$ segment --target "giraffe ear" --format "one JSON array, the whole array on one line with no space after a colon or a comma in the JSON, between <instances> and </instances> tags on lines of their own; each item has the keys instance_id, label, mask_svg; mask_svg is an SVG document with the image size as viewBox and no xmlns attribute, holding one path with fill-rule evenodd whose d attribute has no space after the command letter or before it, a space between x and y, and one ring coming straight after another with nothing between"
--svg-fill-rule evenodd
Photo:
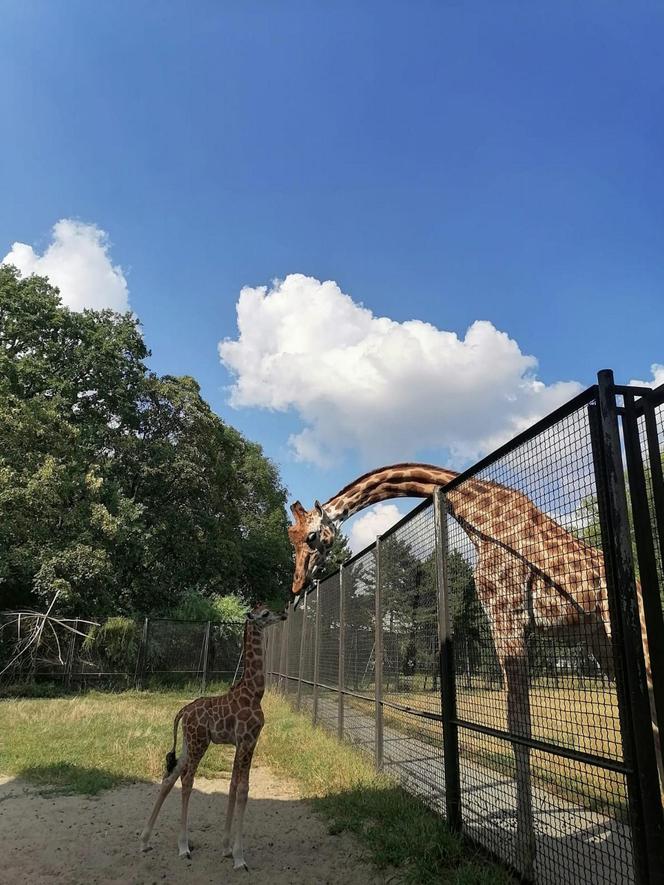
<instances>
[{"instance_id":1,"label":"giraffe ear","mask_svg":"<svg viewBox=\"0 0 664 885\"><path fill-rule=\"evenodd\" d=\"M317 511L322 518L325 514L325 513L322 506L318 500L316 500L314 506Z\"/></svg>"},{"instance_id":2,"label":"giraffe ear","mask_svg":"<svg viewBox=\"0 0 664 885\"><path fill-rule=\"evenodd\" d=\"M301 501L295 501L290 508L296 523L301 523L306 515L306 511L300 502Z\"/></svg>"}]
</instances>

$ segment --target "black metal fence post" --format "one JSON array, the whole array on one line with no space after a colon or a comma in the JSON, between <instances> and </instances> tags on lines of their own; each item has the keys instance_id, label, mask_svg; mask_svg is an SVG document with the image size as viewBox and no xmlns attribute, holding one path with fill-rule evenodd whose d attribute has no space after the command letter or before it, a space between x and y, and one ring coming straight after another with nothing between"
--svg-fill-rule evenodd
<instances>
[{"instance_id":1,"label":"black metal fence post","mask_svg":"<svg viewBox=\"0 0 664 885\"><path fill-rule=\"evenodd\" d=\"M434 497L434 506L438 611L439 658L440 668L441 714L442 718L446 813L448 825L452 831L461 831L462 819L459 756L456 702L456 678L449 601L449 585L447 572L448 560L447 508L445 496L441 488L437 488Z\"/></svg>"},{"instance_id":2,"label":"black metal fence post","mask_svg":"<svg viewBox=\"0 0 664 885\"><path fill-rule=\"evenodd\" d=\"M317 723L318 714L319 682L319 645L320 623L320 581L316 581L316 610L314 626L315 635L314 638L314 661L313 684L312 713L312 719L313 725Z\"/></svg>"},{"instance_id":3,"label":"black metal fence post","mask_svg":"<svg viewBox=\"0 0 664 885\"><path fill-rule=\"evenodd\" d=\"M338 655L338 736L340 740L343 739L344 731L344 698L345 676L345 612L344 589L344 567L342 563L340 568L339 577L339 632Z\"/></svg>"},{"instance_id":4,"label":"black metal fence post","mask_svg":"<svg viewBox=\"0 0 664 885\"><path fill-rule=\"evenodd\" d=\"M661 453L659 447L659 438L655 413L655 409L651 401L646 398L643 407L647 438L653 496L654 515L656 522L661 562L664 567L664 472L662 468Z\"/></svg>"},{"instance_id":5,"label":"black metal fence post","mask_svg":"<svg viewBox=\"0 0 664 885\"><path fill-rule=\"evenodd\" d=\"M64 687L66 691L69 691L71 687L73 670L78 636L79 620L78 617L75 621L74 629L78 632L72 633L70 640L65 668L65 672Z\"/></svg>"},{"instance_id":6,"label":"black metal fence post","mask_svg":"<svg viewBox=\"0 0 664 885\"><path fill-rule=\"evenodd\" d=\"M145 617L144 621L143 630L137 658L136 677L135 683L137 691L143 689L144 678L147 660L147 655L149 632L149 618Z\"/></svg>"},{"instance_id":7,"label":"black metal fence post","mask_svg":"<svg viewBox=\"0 0 664 885\"><path fill-rule=\"evenodd\" d=\"M374 682L375 722L375 763L378 770L382 770L384 762L384 727L383 704L383 626L382 587L381 558L382 542L379 536L376 541L375 552L376 563L375 570L375 601L374 652Z\"/></svg>"},{"instance_id":8,"label":"black metal fence post","mask_svg":"<svg viewBox=\"0 0 664 885\"><path fill-rule=\"evenodd\" d=\"M210 632L210 621L207 621L206 624L203 641L202 656L203 656L202 667L201 692L204 693L206 689L207 679L208 659Z\"/></svg>"},{"instance_id":9,"label":"black metal fence post","mask_svg":"<svg viewBox=\"0 0 664 885\"><path fill-rule=\"evenodd\" d=\"M300 644L298 666L297 697L296 695L296 709L300 711L301 705L302 671L303 665L306 633L307 613L307 594L305 594L303 602L300 608L300 615L302 623L300 637Z\"/></svg>"},{"instance_id":10,"label":"black metal fence post","mask_svg":"<svg viewBox=\"0 0 664 885\"><path fill-rule=\"evenodd\" d=\"M658 724L660 737L664 723L664 624L653 532L652 516L649 505L642 449L633 397L625 393L624 398L625 407L623 421L623 429L635 542L639 572L639 579L651 674L652 706L652 719ZM655 461L659 462L659 454Z\"/></svg>"},{"instance_id":11,"label":"black metal fence post","mask_svg":"<svg viewBox=\"0 0 664 885\"><path fill-rule=\"evenodd\" d=\"M617 675L625 757L632 773L627 775L635 870L638 883L661 883L664 866L664 832L659 794L659 784L652 735L652 727L632 553L625 479L623 470L615 389L611 370L604 370L598 374L598 401L594 453L598 483L598 502L605 559L609 606L612 611L612 638L621 660L625 685L621 692L621 674Z\"/></svg>"}]
</instances>

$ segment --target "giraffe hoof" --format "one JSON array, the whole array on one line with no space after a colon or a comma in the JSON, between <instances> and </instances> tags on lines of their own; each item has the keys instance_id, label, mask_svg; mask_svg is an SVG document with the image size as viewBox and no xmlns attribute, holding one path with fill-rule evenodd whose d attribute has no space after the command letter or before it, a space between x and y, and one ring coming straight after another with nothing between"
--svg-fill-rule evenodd
<instances>
[{"instance_id":1,"label":"giraffe hoof","mask_svg":"<svg viewBox=\"0 0 664 885\"><path fill-rule=\"evenodd\" d=\"M152 846L148 844L141 844L141 851L142 853L146 853L152 850Z\"/></svg>"},{"instance_id":2,"label":"giraffe hoof","mask_svg":"<svg viewBox=\"0 0 664 885\"><path fill-rule=\"evenodd\" d=\"M189 850L185 850L187 851L181 851L179 852L179 856L180 858L191 859L191 854Z\"/></svg>"},{"instance_id":3,"label":"giraffe hoof","mask_svg":"<svg viewBox=\"0 0 664 885\"><path fill-rule=\"evenodd\" d=\"M246 862L242 861L236 861L234 864L234 870L243 870L247 873L249 871Z\"/></svg>"}]
</instances>

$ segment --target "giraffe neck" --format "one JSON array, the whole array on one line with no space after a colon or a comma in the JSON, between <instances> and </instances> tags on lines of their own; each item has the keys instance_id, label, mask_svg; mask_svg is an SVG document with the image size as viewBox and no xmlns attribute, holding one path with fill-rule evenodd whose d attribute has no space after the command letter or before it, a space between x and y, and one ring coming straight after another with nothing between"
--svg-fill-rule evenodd
<instances>
[{"instance_id":1,"label":"giraffe neck","mask_svg":"<svg viewBox=\"0 0 664 885\"><path fill-rule=\"evenodd\" d=\"M444 485L457 476L456 472L431 465L404 463L381 468L364 475L343 489L339 493L324 504L323 508L330 519L341 522L365 508L381 501L399 497L431 497L436 487Z\"/></svg>"},{"instance_id":2,"label":"giraffe neck","mask_svg":"<svg viewBox=\"0 0 664 885\"><path fill-rule=\"evenodd\" d=\"M447 512L455 518L474 545L497 544L529 567L534 567L543 575L549 576L560 590L567 584L574 585L578 562L583 562L590 572L599 575L601 552L585 544L536 507L528 497L519 491L485 479L472 478L447 494ZM359 478L323 505L326 516L338 523L376 502L398 497L432 497L437 487L445 486L458 475L455 471L430 465L405 463L381 468ZM588 610L590 600L583 600L581 608Z\"/></svg>"},{"instance_id":3,"label":"giraffe neck","mask_svg":"<svg viewBox=\"0 0 664 885\"><path fill-rule=\"evenodd\" d=\"M245 624L243 648L244 669L240 684L247 686L260 700L264 694L265 684L263 662L263 646L261 630L249 621Z\"/></svg>"}]
</instances>

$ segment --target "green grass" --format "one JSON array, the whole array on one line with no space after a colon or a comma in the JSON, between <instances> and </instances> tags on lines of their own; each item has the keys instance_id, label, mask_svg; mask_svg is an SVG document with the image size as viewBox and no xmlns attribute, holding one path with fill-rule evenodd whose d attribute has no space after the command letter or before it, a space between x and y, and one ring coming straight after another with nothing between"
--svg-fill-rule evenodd
<instances>
[{"instance_id":1,"label":"green grass","mask_svg":"<svg viewBox=\"0 0 664 885\"><path fill-rule=\"evenodd\" d=\"M377 774L369 760L322 729L313 727L308 717L295 712L280 695L268 693L264 701L266 724L257 748L256 761L294 782L302 795L329 823L331 833L353 832L375 865L390 872L390 881L426 885L433 882L460 885L500 885L513 881L503 868L490 862L461 839L450 834L441 818L385 776ZM164 757L172 742L172 718L181 705L195 697L196 690L165 692L127 692L116 694L98 692L66 697L0 699L0 720L6 724L0 737L0 772L28 779L44 790L93 794L126 781L149 781L162 777ZM198 769L201 776L212 777L231 771L232 747L211 746Z\"/></svg>"},{"instance_id":2,"label":"green grass","mask_svg":"<svg viewBox=\"0 0 664 885\"><path fill-rule=\"evenodd\" d=\"M5 725L0 736L0 772L26 779L46 789L94 795L100 791L124 782L160 780L163 771L165 754L171 747L173 717L181 706L196 696L195 692L129 692L118 694L99 692L59 697L0 700L0 719ZM232 748L212 746L199 767L200 776L214 777L232 768Z\"/></svg>"}]
</instances>

